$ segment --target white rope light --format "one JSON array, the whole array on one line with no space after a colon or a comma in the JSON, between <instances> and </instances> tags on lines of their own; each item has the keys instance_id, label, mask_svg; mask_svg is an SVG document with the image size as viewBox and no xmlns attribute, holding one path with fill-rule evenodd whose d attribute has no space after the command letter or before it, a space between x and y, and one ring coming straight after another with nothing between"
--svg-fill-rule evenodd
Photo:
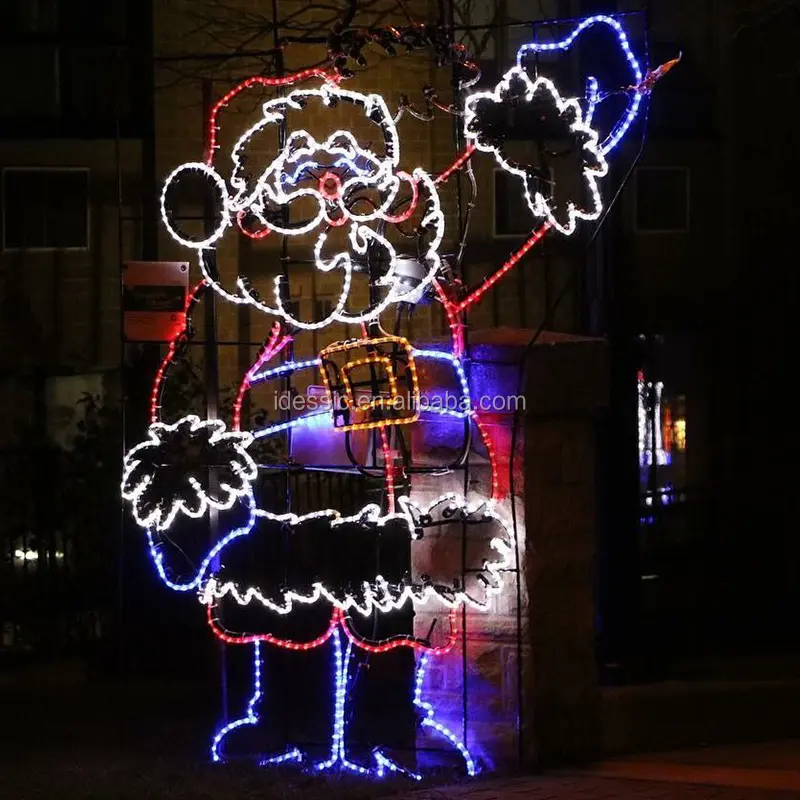
<instances>
[{"instance_id":1,"label":"white rope light","mask_svg":"<svg viewBox=\"0 0 800 800\"><path fill-rule=\"evenodd\" d=\"M314 89L299 89L265 103L262 108L263 117L245 131L232 148L230 187L213 167L194 162L177 167L168 177L161 195L161 213L166 228L177 242L198 251L200 268L209 285L229 302L252 305L264 313L282 318L300 330L318 330L336 322L359 324L375 320L391 305L398 302L417 303L442 267L438 251L444 236L444 219L435 182L422 168L415 169L410 178L415 203L418 186L424 188L426 208L419 227L420 234L430 237L422 259L425 268L417 284L410 286L396 280L396 267L401 256L385 235L370 227L376 223L394 224L398 218L391 213L407 175L397 170L400 152L397 127L382 97L343 89L333 82ZM228 291L208 269L202 250L215 246L232 222L245 214L252 214L266 230L294 238L319 231L313 250L315 267L322 272L342 271L342 288L330 314L320 320L300 320L283 302L281 276L275 278L272 300L265 302L254 292L243 275L236 279L236 291ZM282 149L249 188L242 169L243 152L254 136L269 126L282 122L288 110L300 110L314 97L328 107L345 100L360 108L367 119L381 127L387 147L382 156L360 145L351 131L337 130L320 143L307 131L293 131ZM213 180L220 195L220 223L212 234L197 242L182 235L173 225L167 207L167 191L180 176L191 169L201 172ZM384 297L365 311L347 311L355 268L350 252L340 252L326 258L321 254L328 239L328 229L347 224L348 242L353 253L365 257L369 249L381 251L388 271L376 284L388 288ZM315 201L315 210L303 224L293 227L267 213L268 208L285 208L304 198ZM320 179L317 186L297 185L309 170L326 166L317 162L322 154L329 168L344 167L350 175L343 180L329 172L334 191L329 191ZM379 195L379 203L369 208L350 200L365 192Z\"/></svg>"},{"instance_id":2,"label":"white rope light","mask_svg":"<svg viewBox=\"0 0 800 800\"><path fill-rule=\"evenodd\" d=\"M195 519L203 517L210 506L219 510L230 510L238 500L252 495L251 483L257 478L257 466L246 450L253 440L253 436L246 432L227 431L222 420L202 420L195 415L189 415L172 424L157 422L149 426L147 439L130 450L124 457L121 496L130 502L135 521L140 527L166 531L180 514ZM156 481L156 474L163 466L154 463L149 471L145 465L147 455L154 461L167 462L171 438L205 436L209 449L220 445L233 448L233 456L227 465L230 474L228 480L221 480L215 490L205 486L195 477L184 470L185 495L171 498L150 495Z\"/></svg>"},{"instance_id":3,"label":"white rope light","mask_svg":"<svg viewBox=\"0 0 800 800\"><path fill-rule=\"evenodd\" d=\"M348 524L357 524L378 529L394 521L406 523L410 541L419 539L419 519L440 512L453 516L453 522L483 523L493 522L499 525L503 535L491 538L489 546L497 555L496 559L484 561L480 580L484 589L484 598L473 597L463 586L459 588L446 587L427 582L391 584L380 574L371 582L363 582L358 596L348 592L335 592L317 581L306 594L285 588L279 601L267 595L257 586L241 587L231 581L220 583L215 576L208 577L198 593L202 604L211 605L227 597L243 607L255 603L279 615L289 615L297 605L309 605L324 601L345 612L355 612L366 617L377 611L383 613L401 609L409 603L415 607L434 601L451 610L465 605L484 612L490 607L491 599L503 589L503 571L512 566L514 536L510 525L497 513L492 504L483 501L470 505L464 497L453 493L446 493L423 507L406 496L397 497L400 512L383 514L377 505L369 504L352 516L343 516L335 509L326 509L302 515L273 513L257 509L255 516L295 527L312 520L328 518L332 528Z\"/></svg>"},{"instance_id":4,"label":"white rope light","mask_svg":"<svg viewBox=\"0 0 800 800\"><path fill-rule=\"evenodd\" d=\"M598 133L584 122L580 102L575 98L563 99L552 80L539 76L535 81L530 78L525 70L517 66L507 71L494 90L476 93L469 96L465 102L464 123L465 138L473 143L478 150L493 154L497 163L503 170L522 179L526 203L533 216L545 218L554 228L566 235L574 234L578 220L597 220L602 212L603 206L597 180L608 173L608 165L598 143ZM585 209L572 200L567 203L565 212L555 207L553 199L538 191L531 193L528 171L522 167L511 163L504 154L500 144L485 141L480 134L478 104L485 101L503 105L508 103L509 95L516 96L511 87L512 83L524 85L524 102L532 102L537 94L544 92L550 96L558 113L567 122L570 133L581 135L585 140L581 146L584 162L582 174L591 203Z\"/></svg>"}]
</instances>

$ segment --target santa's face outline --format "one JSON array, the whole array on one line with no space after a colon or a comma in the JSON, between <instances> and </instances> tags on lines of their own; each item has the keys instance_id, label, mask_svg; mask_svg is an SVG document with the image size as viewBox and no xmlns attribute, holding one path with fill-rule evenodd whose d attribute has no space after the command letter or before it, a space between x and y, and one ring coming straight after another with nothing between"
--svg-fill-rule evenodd
<instances>
[{"instance_id":1,"label":"santa's face outline","mask_svg":"<svg viewBox=\"0 0 800 800\"><path fill-rule=\"evenodd\" d=\"M182 245L198 251L200 267L210 286L228 301L250 305L301 330L321 329L335 322L354 324L374 322L392 303L418 303L442 265L438 250L444 235L444 220L435 181L420 167L409 174L398 169L400 149L396 125L382 97L346 90L329 81L316 88L299 89L263 104L262 118L244 132L231 150L232 171L228 182L209 164L189 163L176 168L166 179L161 197L162 220L171 236ZM239 225L246 214L256 219L262 227L256 238L271 234L298 236L319 231L313 250L315 267L322 272L341 271L343 288L325 319L309 321L299 319L286 304L282 276L275 277L272 302L266 302L252 289L244 275L237 278L235 291L228 291L208 268L203 251L217 244L230 226ZM302 110L311 98L319 99L325 107L347 102L362 111L365 118L382 129L385 150L381 156L360 145L349 130L337 130L321 142L305 131L294 131L277 154L250 187L242 169L243 151L256 134L283 121L288 110ZM167 195L172 185L187 169L202 172L212 181L218 196L217 228L201 241L192 240L174 228L168 212ZM396 267L401 255L385 234L386 227L407 220L413 213L421 194L425 195L425 209L415 238L423 255L415 259L423 265L421 277L412 287L396 278ZM382 299L355 313L347 309L355 266L351 252L362 257L377 250L386 264L384 274L374 282L386 292ZM300 226L286 226L284 216L269 215L268 210L284 209L303 197L315 202L316 212ZM346 226L349 250L340 251L329 257L323 254L330 230ZM312 167L325 169L315 185L298 187L297 182L312 172ZM376 192L381 200L370 207L357 203L360 192ZM392 213L400 195L407 195L410 188L410 207L399 213ZM326 164L313 160L320 153L326 154Z\"/></svg>"}]
</instances>

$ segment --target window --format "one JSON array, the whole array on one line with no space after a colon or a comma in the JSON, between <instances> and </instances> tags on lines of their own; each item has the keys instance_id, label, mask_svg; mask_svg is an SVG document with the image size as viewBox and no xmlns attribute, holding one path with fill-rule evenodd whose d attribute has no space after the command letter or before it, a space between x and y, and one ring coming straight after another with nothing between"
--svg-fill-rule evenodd
<instances>
[{"instance_id":1,"label":"window","mask_svg":"<svg viewBox=\"0 0 800 800\"><path fill-rule=\"evenodd\" d=\"M48 125L53 120L66 126L84 130L102 127L106 136L118 115L128 123L132 122L136 86L132 76L135 59L130 46L134 26L126 27L129 8L126 0L0 0L0 117L23 129L27 124L35 131L38 125L44 135L54 135L58 127ZM0 131L4 137L9 135L8 125L2 125Z\"/></svg>"},{"instance_id":2,"label":"window","mask_svg":"<svg viewBox=\"0 0 800 800\"><path fill-rule=\"evenodd\" d=\"M69 169L6 168L3 172L3 250L44 249L87 249L89 244L89 224L88 199L89 171L81 168Z\"/></svg>"},{"instance_id":3,"label":"window","mask_svg":"<svg viewBox=\"0 0 800 800\"><path fill-rule=\"evenodd\" d=\"M76 121L115 120L118 109L122 119L128 118L132 113L131 64L127 57L116 58L113 48L90 47L63 48L60 57L60 84L61 104L64 114Z\"/></svg>"},{"instance_id":4,"label":"window","mask_svg":"<svg viewBox=\"0 0 800 800\"><path fill-rule=\"evenodd\" d=\"M695 380L687 370L688 355L694 339L690 337L643 335L639 337L640 367L637 376L638 410L638 451L640 471L640 489L645 505L665 505L681 501L681 491L687 487L687 402L685 390Z\"/></svg>"},{"instance_id":5,"label":"window","mask_svg":"<svg viewBox=\"0 0 800 800\"><path fill-rule=\"evenodd\" d=\"M638 399L639 461L641 467L649 467L653 465L664 466L671 464L671 447L672 441L671 432L665 436L665 432L671 415L669 410L662 408L662 400L664 385L661 381L656 382L646 381L643 370L637 373Z\"/></svg>"},{"instance_id":6,"label":"window","mask_svg":"<svg viewBox=\"0 0 800 800\"><path fill-rule=\"evenodd\" d=\"M5 0L0 6L0 24L6 33L46 34L55 32L58 26L58 0Z\"/></svg>"},{"instance_id":7,"label":"window","mask_svg":"<svg viewBox=\"0 0 800 800\"><path fill-rule=\"evenodd\" d=\"M641 232L676 232L689 230L689 170L682 167L645 167L637 169L636 178L636 229Z\"/></svg>"},{"instance_id":8,"label":"window","mask_svg":"<svg viewBox=\"0 0 800 800\"><path fill-rule=\"evenodd\" d=\"M61 104L59 84L59 66L58 49L50 44L31 44L0 45L0 116L4 117L51 118L60 116Z\"/></svg>"},{"instance_id":9,"label":"window","mask_svg":"<svg viewBox=\"0 0 800 800\"><path fill-rule=\"evenodd\" d=\"M495 169L494 174L494 205L493 234L494 238L511 237L520 237L531 233L534 228L538 226L537 221L532 215L524 198L524 187L520 178L501 169Z\"/></svg>"}]
</instances>

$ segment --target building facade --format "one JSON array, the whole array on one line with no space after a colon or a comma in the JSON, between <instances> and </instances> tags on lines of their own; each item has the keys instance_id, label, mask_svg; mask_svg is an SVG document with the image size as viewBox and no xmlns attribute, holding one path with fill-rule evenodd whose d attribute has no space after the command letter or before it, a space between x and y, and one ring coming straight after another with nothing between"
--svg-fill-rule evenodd
<instances>
[{"instance_id":1,"label":"building facade","mask_svg":"<svg viewBox=\"0 0 800 800\"><path fill-rule=\"evenodd\" d=\"M784 369L772 341L788 329L788 300L795 288L788 265L795 202L784 185L794 165L787 118L773 112L793 85L793 65L762 43L790 36L797 18L760 14L760 3L654 1L627 22L654 67L682 53L682 61L652 94L646 128L628 141L611 178L613 207L600 233L546 247L518 267L469 318L473 330L509 326L607 337L611 345L611 404L600 422L597 636L600 673L613 682L673 676L751 642L756 651L797 647L797 641L775 619L777 609L797 602L797 553L785 521L793 479L769 445L792 429L788 390L774 397ZM28 437L70 444L80 418L73 409L85 392L101 396L118 383L123 362L152 372L160 352L123 344L120 335L120 266L128 259L187 259L162 227L157 199L163 178L179 163L201 160L208 141L208 109L233 85L249 75L302 68L324 59L325 42L283 44L272 28L271 7L251 2L104 3L99 15L94 4L42 0L9 4L0 11L0 57L6 67L0 90L3 246L0 256L0 444L9 476ZM639 3L560 0L463 4L455 17L489 84L512 64L518 45L544 33L540 20L640 11ZM504 176L488 159L474 159L478 190L463 270L466 282L476 282L515 249L529 230ZM380 92L394 109L405 94L421 110L428 85L446 107L452 92L450 69L434 67L428 54L394 59L367 52L368 68L357 79L358 89ZM220 302L217 311L220 401L224 403L270 331L268 317ZM428 123L407 112L399 122L403 165L438 172L452 162L458 147L451 115L439 113ZM218 266L224 278L243 273L268 286L283 263L279 242L228 238L218 251ZM30 503L6 522L6 568L29 573L44 530ZM291 299L304 317L319 316L337 297L334 278L296 264ZM219 158L226 158L234 137L271 91L254 90L220 111ZM441 189L449 227L442 251L458 259L458 233L471 199L465 176ZM357 333L341 324L297 339L295 358L312 358L329 342ZM447 323L423 305L410 323L416 340L442 336ZM303 19L304 35L324 40L332 21L312 10ZM208 213L196 200L180 207L187 229L201 230ZM336 118L310 114L310 131L320 135ZM421 19L434 19L436 3L407 3ZM752 534L769 543L752 564ZM403 16L383 15L369 21L403 24ZM530 149L524 130L515 131L514 145ZM268 144L253 154L253 168L270 153ZM279 3L288 15L304 4ZM202 347L192 356L201 371Z\"/></svg>"}]
</instances>

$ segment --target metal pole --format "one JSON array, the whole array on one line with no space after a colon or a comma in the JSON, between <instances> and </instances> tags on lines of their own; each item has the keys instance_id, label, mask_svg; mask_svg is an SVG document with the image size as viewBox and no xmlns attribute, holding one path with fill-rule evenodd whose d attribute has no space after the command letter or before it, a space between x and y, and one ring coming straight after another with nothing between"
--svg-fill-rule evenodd
<instances>
[{"instance_id":1,"label":"metal pole","mask_svg":"<svg viewBox=\"0 0 800 800\"><path fill-rule=\"evenodd\" d=\"M467 617L466 607L462 605L461 614L462 638L461 646L462 688L462 741L468 745L468 722L469 718L468 687ZM464 233L463 198L461 172L455 174L456 184L456 201L459 232L459 241L463 239ZM467 553L467 523L462 520L461 531L461 584L463 589L466 583L468 551ZM461 88L458 71L458 66L455 62L452 69L451 84L454 107L459 107L460 103ZM456 153L460 153L463 145L461 133L461 118L454 114L452 126L453 141ZM470 475L469 454L468 452L463 467L463 495L467 497ZM448 7L449 25L451 32L451 43L455 43L454 29L455 9L454 0L450 0ZM466 335L466 312L464 312L464 329L465 351L464 368L468 380L469 378L469 362Z\"/></svg>"},{"instance_id":2,"label":"metal pole","mask_svg":"<svg viewBox=\"0 0 800 800\"><path fill-rule=\"evenodd\" d=\"M285 69L283 53L280 43L278 8L278 0L272 0L271 6L273 29L273 44L276 51L275 60L276 77L283 78ZM280 262L282 279L281 284L281 298L285 306L289 306L291 299L290 294L288 236L282 235ZM282 379L282 388L288 400L283 420L289 422L292 417L292 406L291 399L292 387L291 372L287 372L286 376ZM284 474L285 479L284 490L285 510L288 514L292 507L292 471L288 468ZM291 544L289 530L287 526L284 541L284 578L288 581L288 559L291 553ZM285 114L281 119L278 130L278 147L282 151L285 146L288 134ZM281 722L284 740L288 740L290 727L286 704L282 704ZM292 341L283 351L282 363L292 362L294 358L294 347ZM286 455L289 460L291 455L292 433L291 428L287 428L285 435ZM289 685L285 659L281 659L281 682L283 686ZM289 209L284 206L281 210L281 222L286 227L289 221ZM284 94L283 87L278 87L278 96Z\"/></svg>"},{"instance_id":3,"label":"metal pole","mask_svg":"<svg viewBox=\"0 0 800 800\"><path fill-rule=\"evenodd\" d=\"M208 419L217 419L219 407L219 356L217 338L217 317L216 292L208 291L204 296L204 319L203 323L204 335L203 349L204 365L204 385L206 405L206 415ZM228 720L227 649L225 643L220 643L220 680L222 715L224 720ZM209 118L213 102L213 81L205 77L202 81L202 130L204 136L206 129L205 121ZM215 226L215 210L213 198L207 194L204 198L204 233L209 236ZM209 539L213 546L219 539L219 519L217 510L211 506L209 520ZM204 258L207 270L214 280L219 278L215 248L204 251ZM213 494L218 477L213 467L209 467L209 488Z\"/></svg>"}]
</instances>

